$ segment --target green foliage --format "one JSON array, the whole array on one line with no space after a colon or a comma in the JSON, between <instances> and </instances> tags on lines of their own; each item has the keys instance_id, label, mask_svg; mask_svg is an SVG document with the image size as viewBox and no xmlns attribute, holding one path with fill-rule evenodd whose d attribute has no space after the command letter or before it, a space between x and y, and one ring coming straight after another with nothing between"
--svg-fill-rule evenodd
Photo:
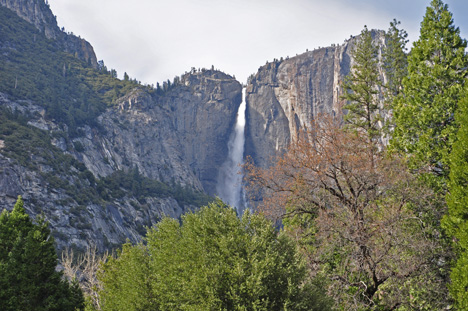
<instances>
[{"instance_id":1,"label":"green foliage","mask_svg":"<svg viewBox=\"0 0 468 311\"><path fill-rule=\"evenodd\" d=\"M468 309L468 88L464 97L460 103L456 116L456 122L459 127L457 135L457 139L453 145L452 153L450 155L450 171L448 187L449 192L447 196L448 213L443 220L443 225L448 235L453 238L453 245L458 257L451 274L451 283L450 290L457 303L460 310L464 310Z\"/></svg>"},{"instance_id":2,"label":"green foliage","mask_svg":"<svg viewBox=\"0 0 468 311\"><path fill-rule=\"evenodd\" d=\"M420 37L414 44L408 59L408 75L403 81L403 92L393 103L395 127L392 144L394 148L410 155L413 168L428 170L439 177L437 183L442 186L448 174L448 158L457 128L454 122L454 116L467 75L468 58L465 53L466 41L461 39L459 29L454 26L452 15L445 4L440 0L432 0L421 24Z\"/></svg>"},{"instance_id":3,"label":"green foliage","mask_svg":"<svg viewBox=\"0 0 468 311\"><path fill-rule=\"evenodd\" d=\"M382 119L379 112L379 88L382 84L379 77L378 64L378 48L373 42L371 33L366 26L361 33L360 38L357 42L353 51L354 63L348 76L346 76L343 87L347 92L341 97L348 102L343 107L347 112L344 118L348 127L366 133L369 137L369 141L376 141L381 135L381 129L378 124Z\"/></svg>"},{"instance_id":4,"label":"green foliage","mask_svg":"<svg viewBox=\"0 0 468 311\"><path fill-rule=\"evenodd\" d=\"M149 254L146 248L141 245L132 246L129 244L124 244L118 258L110 258L103 268L98 272L98 276L105 286L104 291L100 294L103 310L123 310L127 311L138 310L159 310L152 289L151 282L153 278L149 265Z\"/></svg>"},{"instance_id":5,"label":"green foliage","mask_svg":"<svg viewBox=\"0 0 468 311\"><path fill-rule=\"evenodd\" d=\"M65 52L61 42L48 39L31 24L23 20L10 10L4 7L0 7L0 86L2 91L15 98L31 100L35 103L45 108L47 116L57 121L67 124L71 135L79 135L78 126L86 125L99 126L95 118L117 99L136 87L143 87L132 81L128 80L124 81L119 80L102 64L101 70L97 70L91 67L86 63Z\"/></svg>"},{"instance_id":6,"label":"green foliage","mask_svg":"<svg viewBox=\"0 0 468 311\"><path fill-rule=\"evenodd\" d=\"M313 284L307 281L306 270L303 261L297 252L294 244L285 234L278 234L269 221L260 216L246 212L242 219L237 218L235 211L218 201L196 212L183 216L181 225L177 220L166 218L147 233L147 247L141 245L124 247L121 255L105 264L101 276L104 288L101 294L104 310L268 310L330 310L328 301Z\"/></svg>"},{"instance_id":7,"label":"green foliage","mask_svg":"<svg viewBox=\"0 0 468 311\"><path fill-rule=\"evenodd\" d=\"M42 219L38 219L37 224L33 223L25 211L21 197L20 197L11 212L4 210L0 216L0 309L6 311L10 310L14 311L19 310L44 311L83 310L84 306L83 296L76 283L70 284L62 278L62 273L56 271L57 257L54 246L54 242L47 225Z\"/></svg>"},{"instance_id":8,"label":"green foliage","mask_svg":"<svg viewBox=\"0 0 468 311\"><path fill-rule=\"evenodd\" d=\"M387 79L387 83L384 84L386 90L385 94L386 104L386 109L392 103L395 98L402 91L402 82L408 73L407 68L408 64L406 52L407 37L408 35L404 29L399 29L400 22L395 19L390 23L390 27L386 34L386 46L383 50L383 66Z\"/></svg>"},{"instance_id":9,"label":"green foliage","mask_svg":"<svg viewBox=\"0 0 468 311\"><path fill-rule=\"evenodd\" d=\"M212 197L188 187L184 187L174 183L170 185L144 176L140 174L136 167L126 172L122 170L116 171L110 175L100 179L97 183L97 188L101 197L106 199L113 198L121 198L127 195L131 195L141 201L148 197L174 197L180 206L189 205L193 205L199 207L207 204L213 200Z\"/></svg>"}]
</instances>

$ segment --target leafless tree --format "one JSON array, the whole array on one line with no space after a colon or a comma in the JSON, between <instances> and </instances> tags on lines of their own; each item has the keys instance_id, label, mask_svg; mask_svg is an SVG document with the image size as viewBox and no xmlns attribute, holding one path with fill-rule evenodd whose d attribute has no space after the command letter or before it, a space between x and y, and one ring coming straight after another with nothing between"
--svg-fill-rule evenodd
<instances>
[{"instance_id":1,"label":"leafless tree","mask_svg":"<svg viewBox=\"0 0 468 311\"><path fill-rule=\"evenodd\" d=\"M425 299L431 300L430 308L443 306L445 292L442 278L437 275L437 263L443 251L434 222L439 220L444 206L441 199L407 170L403 160L372 148L366 136L356 131L342 130L340 122L330 116L322 115L292 143L289 149L272 167L265 169L255 167L251 161L246 164L246 178L252 193L259 193L263 199L259 211L270 217L283 219L287 229L297 237L309 259L312 275L324 275L328 281L329 294L346 310L395 310L401 307L411 308Z\"/></svg>"},{"instance_id":2,"label":"leafless tree","mask_svg":"<svg viewBox=\"0 0 468 311\"><path fill-rule=\"evenodd\" d=\"M86 297L96 310L101 310L101 306L99 296L99 291L103 288L97 277L97 274L101 266L101 263L106 262L108 256L107 252L99 256L95 245L91 244L87 248L85 253L76 256L73 251L74 250L66 249L62 254L62 265L64 269L64 275L71 280L74 279L78 280L81 289Z\"/></svg>"}]
</instances>

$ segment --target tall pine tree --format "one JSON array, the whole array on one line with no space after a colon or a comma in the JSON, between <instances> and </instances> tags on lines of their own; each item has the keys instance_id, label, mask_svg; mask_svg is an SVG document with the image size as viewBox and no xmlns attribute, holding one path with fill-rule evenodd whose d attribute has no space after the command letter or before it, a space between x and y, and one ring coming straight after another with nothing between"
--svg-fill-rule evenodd
<instances>
[{"instance_id":1,"label":"tall pine tree","mask_svg":"<svg viewBox=\"0 0 468 311\"><path fill-rule=\"evenodd\" d=\"M453 244L457 259L451 273L451 281L450 290L452 295L455 299L460 310L468 310L468 88L464 99L460 102L456 117L456 122L459 126L456 142L453 145L453 149L450 158L450 179L448 185L449 194L447 195L448 213L443 219L443 225L448 235L453 237Z\"/></svg>"},{"instance_id":2,"label":"tall pine tree","mask_svg":"<svg viewBox=\"0 0 468 311\"><path fill-rule=\"evenodd\" d=\"M370 142L375 142L381 135L381 126L378 125L381 118L379 111L379 88L382 84L379 77L378 64L378 48L373 42L371 30L370 32L366 26L364 27L353 51L354 63L349 74L344 81L343 87L346 91L342 97L347 101L343 108L347 111L344 118L348 128L354 129L360 131L368 136Z\"/></svg>"},{"instance_id":3,"label":"tall pine tree","mask_svg":"<svg viewBox=\"0 0 468 311\"><path fill-rule=\"evenodd\" d=\"M386 77L386 83L384 84L385 94L385 105L387 109L393 101L402 91L402 83L403 79L407 74L407 66L408 64L406 50L407 39L408 33L403 29L399 29L400 22L395 19L390 23L390 27L386 34L386 45L383 50L383 67Z\"/></svg>"},{"instance_id":4,"label":"tall pine tree","mask_svg":"<svg viewBox=\"0 0 468 311\"><path fill-rule=\"evenodd\" d=\"M447 6L440 0L432 0L421 24L420 37L414 44L408 59L408 75L403 81L403 92L393 103L395 128L393 134L393 145L396 149L409 154L413 168L425 169L442 178L430 178L441 186L445 183L448 172L448 158L457 128L454 122L454 116L467 73L468 58L465 54L466 41L461 38L459 29L454 26L452 15Z\"/></svg>"}]
</instances>

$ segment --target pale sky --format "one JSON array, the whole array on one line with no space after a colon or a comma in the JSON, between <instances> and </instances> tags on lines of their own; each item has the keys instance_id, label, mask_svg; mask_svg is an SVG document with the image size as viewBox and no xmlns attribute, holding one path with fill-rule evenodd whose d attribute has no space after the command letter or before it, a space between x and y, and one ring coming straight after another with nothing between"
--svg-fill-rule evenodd
<instances>
[{"instance_id":1,"label":"pale sky","mask_svg":"<svg viewBox=\"0 0 468 311\"><path fill-rule=\"evenodd\" d=\"M257 72L258 67L276 58L296 55L315 48L339 44L352 35L358 35L365 24L371 29L388 29L390 21L396 18L402 22L401 26L409 33L409 38L412 42L419 37L419 26L430 0L216 0L48 0L53 12L57 17L59 26L84 38L92 44L99 60L103 60L108 68L116 69L121 78L125 72L143 83L154 84L179 76L192 68L208 68L212 66L236 77L240 82L245 83L249 75ZM459 27L464 38L468 36L468 0L445 0L454 16L455 25Z\"/></svg>"}]
</instances>

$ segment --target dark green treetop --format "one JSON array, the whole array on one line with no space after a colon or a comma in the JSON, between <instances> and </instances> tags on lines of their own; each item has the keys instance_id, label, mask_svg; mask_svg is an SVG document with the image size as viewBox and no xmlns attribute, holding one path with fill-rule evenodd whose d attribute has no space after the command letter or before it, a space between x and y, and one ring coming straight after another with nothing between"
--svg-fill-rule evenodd
<instances>
[{"instance_id":1,"label":"dark green treetop","mask_svg":"<svg viewBox=\"0 0 468 311\"><path fill-rule=\"evenodd\" d=\"M44 220L38 219L35 225L25 211L22 199L20 195L11 213L5 210L0 214L0 309L6 311L26 310L37 311L51 311L82 310L84 305L83 295L76 284L70 285L62 276L61 272L56 271L57 257L54 246L54 242L47 224Z\"/></svg>"},{"instance_id":2,"label":"dark green treetop","mask_svg":"<svg viewBox=\"0 0 468 311\"><path fill-rule=\"evenodd\" d=\"M346 92L342 97L347 101L343 108L347 111L344 117L348 127L360 131L367 134L371 142L375 142L381 135L381 127L378 125L381 118L379 111L379 88L382 84L380 80L378 66L378 47L374 44L371 31L365 26L362 32L353 52L354 62L350 73L345 79L343 86Z\"/></svg>"},{"instance_id":3,"label":"dark green treetop","mask_svg":"<svg viewBox=\"0 0 468 311\"><path fill-rule=\"evenodd\" d=\"M390 23L390 27L386 33L386 45L383 51L382 60L387 80L385 84L385 93L386 105L387 107L402 90L402 83L403 79L407 74L407 62L406 45L408 41L407 39L408 33L403 29L398 28L401 23L395 19Z\"/></svg>"}]
</instances>

